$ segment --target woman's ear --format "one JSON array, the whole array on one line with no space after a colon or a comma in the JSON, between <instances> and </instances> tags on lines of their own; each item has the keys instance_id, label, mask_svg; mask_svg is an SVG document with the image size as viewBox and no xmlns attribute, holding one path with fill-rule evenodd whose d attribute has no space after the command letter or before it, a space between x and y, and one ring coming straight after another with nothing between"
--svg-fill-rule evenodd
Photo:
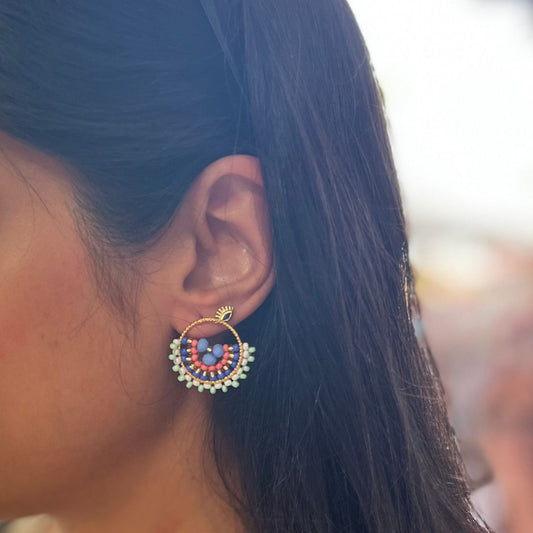
<instances>
[{"instance_id":1,"label":"woman's ear","mask_svg":"<svg viewBox=\"0 0 533 533\"><path fill-rule=\"evenodd\" d=\"M270 223L259 160L251 155L232 155L213 161L195 180L180 205L169 229L149 256L157 265L150 275L152 281L150 297L165 317L169 317L173 328L180 331L189 323L201 317L212 317L220 305L232 305L235 309L232 322L237 323L253 313L263 302L273 287L274 277ZM203 335L212 335L218 331L216 325L204 328Z\"/></svg>"}]
</instances>

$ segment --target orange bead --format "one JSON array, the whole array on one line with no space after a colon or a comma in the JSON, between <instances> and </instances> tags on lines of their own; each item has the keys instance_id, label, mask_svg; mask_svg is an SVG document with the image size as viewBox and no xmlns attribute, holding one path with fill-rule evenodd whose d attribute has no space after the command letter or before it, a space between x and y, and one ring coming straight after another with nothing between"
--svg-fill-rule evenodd
<instances>
[{"instance_id":1,"label":"orange bead","mask_svg":"<svg viewBox=\"0 0 533 533\"><path fill-rule=\"evenodd\" d=\"M192 342L192 346L195 347L196 347L196 346L198 342L198 340L197 339L193 339Z\"/></svg>"}]
</instances>

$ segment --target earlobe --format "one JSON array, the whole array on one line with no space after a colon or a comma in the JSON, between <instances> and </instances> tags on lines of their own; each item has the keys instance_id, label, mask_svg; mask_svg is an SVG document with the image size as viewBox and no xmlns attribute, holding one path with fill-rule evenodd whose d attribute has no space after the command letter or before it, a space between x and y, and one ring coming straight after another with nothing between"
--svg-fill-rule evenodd
<instances>
[{"instance_id":1,"label":"earlobe","mask_svg":"<svg viewBox=\"0 0 533 533\"><path fill-rule=\"evenodd\" d=\"M178 259L166 263L175 266L166 275L172 277L172 284L165 285L175 292L171 300L173 308L168 310L170 315L176 317L173 327L179 331L185 317L190 321L203 316L212 316L219 306L234 305L234 323L241 321L252 313L263 303L273 286L274 277L270 223L259 161L253 156L239 154L221 158L212 163L198 176L180 205L174 223L177 229L175 243L166 239L166 247L171 246ZM196 310L192 316L186 309Z\"/></svg>"}]
</instances>

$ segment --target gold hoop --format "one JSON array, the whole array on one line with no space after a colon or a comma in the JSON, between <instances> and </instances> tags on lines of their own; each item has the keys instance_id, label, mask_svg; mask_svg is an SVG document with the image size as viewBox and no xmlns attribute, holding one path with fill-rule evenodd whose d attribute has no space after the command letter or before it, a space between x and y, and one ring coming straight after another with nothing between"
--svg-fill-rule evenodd
<instances>
[{"instance_id":1,"label":"gold hoop","mask_svg":"<svg viewBox=\"0 0 533 533\"><path fill-rule=\"evenodd\" d=\"M255 349L242 341L235 328L228 323L232 316L233 307L225 306L218 309L214 317L201 318L186 326L179 337L173 340L170 346L172 351L169 357L174 363L172 369L178 373L178 381L185 381L188 388L195 386L200 393L206 388L213 394L220 390L225 393L231 385L234 389L239 386L239 380L246 379L249 368L248 363L253 362ZM222 325L233 334L236 343L232 345L224 344L217 344L210 346L206 338L194 339L187 337L188 332L193 328L206 323L211 323Z\"/></svg>"}]
</instances>

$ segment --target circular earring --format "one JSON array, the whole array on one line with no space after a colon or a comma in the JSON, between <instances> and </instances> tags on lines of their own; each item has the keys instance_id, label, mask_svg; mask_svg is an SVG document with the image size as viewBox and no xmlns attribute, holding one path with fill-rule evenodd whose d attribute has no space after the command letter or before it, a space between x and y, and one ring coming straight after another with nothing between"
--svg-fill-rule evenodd
<instances>
[{"instance_id":1,"label":"circular earring","mask_svg":"<svg viewBox=\"0 0 533 533\"><path fill-rule=\"evenodd\" d=\"M187 388L196 387L200 393L207 388L213 395L219 390L226 392L230 386L235 388L239 386L239 380L246 379L249 368L248 364L254 361L255 347L242 342L236 330L228 323L232 316L234 307L230 306L219 307L213 318L201 318L186 326L179 338L173 340L170 345L171 351L169 358L173 363L172 370L178 373L177 381L185 381ZM211 346L206 338L195 339L188 335L189 331L199 325L209 322L222 325L231 332L235 340L234 344L215 344Z\"/></svg>"}]
</instances>

